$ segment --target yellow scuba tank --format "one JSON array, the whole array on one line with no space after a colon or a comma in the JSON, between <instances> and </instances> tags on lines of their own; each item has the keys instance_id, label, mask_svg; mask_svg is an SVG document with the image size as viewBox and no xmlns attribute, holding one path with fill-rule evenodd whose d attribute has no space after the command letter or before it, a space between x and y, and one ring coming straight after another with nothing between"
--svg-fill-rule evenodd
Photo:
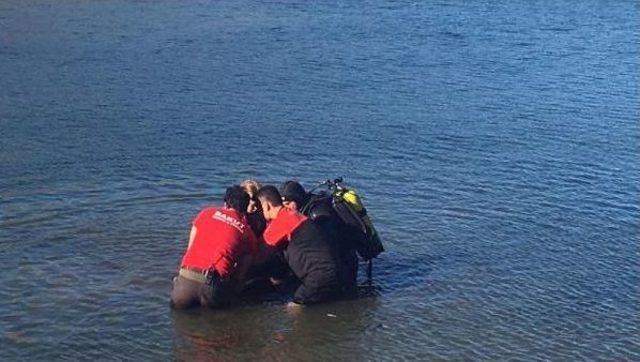
<instances>
[{"instance_id":1,"label":"yellow scuba tank","mask_svg":"<svg viewBox=\"0 0 640 362\"><path fill-rule=\"evenodd\" d=\"M380 243L379 237L377 232L371 221L361 200L358 194L354 190L343 189L340 195L344 201L350 205L358 214L367 227L369 236L370 239Z\"/></svg>"},{"instance_id":2,"label":"yellow scuba tank","mask_svg":"<svg viewBox=\"0 0 640 362\"><path fill-rule=\"evenodd\" d=\"M373 225L359 196L356 192L344 186L342 182L342 177L334 180L328 180L320 185L328 185L331 197L331 202L333 209L344 225L352 232L354 246L359 256L365 261L369 261L380 254L384 249L378 233ZM369 263L368 275L371 276L371 263Z\"/></svg>"},{"instance_id":3,"label":"yellow scuba tank","mask_svg":"<svg viewBox=\"0 0 640 362\"><path fill-rule=\"evenodd\" d=\"M359 213L361 213L364 208L359 196L352 190L345 190L341 195L342 198L349 204Z\"/></svg>"}]
</instances>

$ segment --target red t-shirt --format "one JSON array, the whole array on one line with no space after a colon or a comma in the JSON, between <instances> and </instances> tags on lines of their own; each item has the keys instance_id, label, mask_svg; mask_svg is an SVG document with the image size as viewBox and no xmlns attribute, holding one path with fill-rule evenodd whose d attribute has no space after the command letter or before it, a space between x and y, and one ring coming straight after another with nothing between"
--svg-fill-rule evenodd
<instances>
[{"instance_id":1,"label":"red t-shirt","mask_svg":"<svg viewBox=\"0 0 640 362\"><path fill-rule=\"evenodd\" d=\"M256 238L243 215L233 209L225 208L206 208L199 213L192 224L197 228L196 235L190 248L188 248L182 260L181 266L206 270L213 267L224 279L232 271L241 255L256 255L258 251Z\"/></svg>"}]
</instances>

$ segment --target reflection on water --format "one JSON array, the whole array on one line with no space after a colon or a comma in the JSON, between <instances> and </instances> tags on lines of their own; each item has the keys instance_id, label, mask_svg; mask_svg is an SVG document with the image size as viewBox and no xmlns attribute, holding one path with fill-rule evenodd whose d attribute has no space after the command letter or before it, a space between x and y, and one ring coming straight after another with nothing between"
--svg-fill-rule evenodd
<instances>
[{"instance_id":1,"label":"reflection on water","mask_svg":"<svg viewBox=\"0 0 640 362\"><path fill-rule=\"evenodd\" d=\"M171 312L171 319L174 330L174 352L177 360L196 360L250 358L266 358L270 360L278 360L289 359L293 356L306 360L322 359L327 353L334 354L342 348L349 349L349 356L358 357L359 349L366 348L366 342L361 339L377 327L372 325L372 317L377 305L376 299L372 297L366 297L356 300L344 301L292 310L281 304L245 307L214 312L205 310L175 311Z\"/></svg>"}]
</instances>

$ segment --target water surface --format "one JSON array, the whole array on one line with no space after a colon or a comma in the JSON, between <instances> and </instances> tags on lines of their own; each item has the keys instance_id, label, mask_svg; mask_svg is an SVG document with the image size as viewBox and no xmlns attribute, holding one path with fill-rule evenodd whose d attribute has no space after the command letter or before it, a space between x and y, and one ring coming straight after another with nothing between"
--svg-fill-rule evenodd
<instances>
[{"instance_id":1,"label":"water surface","mask_svg":"<svg viewBox=\"0 0 640 362\"><path fill-rule=\"evenodd\" d=\"M173 359L362 360L431 359L639 360L640 179L639 8L635 1L372 2L308 2L42 1L4 0L0 5L0 259L0 356L4 360L43 359ZM219 201L224 187L250 177L272 184L296 177L307 186L333 176L344 176L362 195L388 249L375 263L375 292L361 299L327 304L292 316L279 304L254 305L221 312L171 312L168 307L169 283L184 249L191 219L205 205Z\"/></svg>"}]
</instances>

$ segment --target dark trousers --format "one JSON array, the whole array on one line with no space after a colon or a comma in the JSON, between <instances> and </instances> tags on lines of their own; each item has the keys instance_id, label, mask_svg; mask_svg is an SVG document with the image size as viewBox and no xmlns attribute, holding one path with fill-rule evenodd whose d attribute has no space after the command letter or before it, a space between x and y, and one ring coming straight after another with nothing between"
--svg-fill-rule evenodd
<instances>
[{"instance_id":1,"label":"dark trousers","mask_svg":"<svg viewBox=\"0 0 640 362\"><path fill-rule=\"evenodd\" d=\"M219 308L228 306L230 304L231 294L228 287L218 280L213 280L211 284L204 283L185 278L179 275L173 279L173 288L171 294L171 306L176 309L185 309L193 307L198 307Z\"/></svg>"}]
</instances>

